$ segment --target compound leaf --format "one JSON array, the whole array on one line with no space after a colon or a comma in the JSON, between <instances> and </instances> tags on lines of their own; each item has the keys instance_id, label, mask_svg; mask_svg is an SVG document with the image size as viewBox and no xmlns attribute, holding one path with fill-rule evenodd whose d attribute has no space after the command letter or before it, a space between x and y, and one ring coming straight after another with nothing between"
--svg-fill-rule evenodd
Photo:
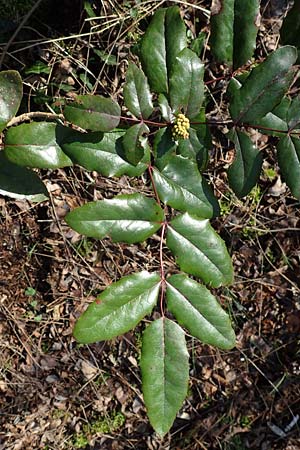
<instances>
[{"instance_id":1,"label":"compound leaf","mask_svg":"<svg viewBox=\"0 0 300 450\"><path fill-rule=\"evenodd\" d=\"M122 158L124 151L122 141L125 131L123 130L116 130L111 132L105 133L98 132L82 133L74 131L70 139L62 144L63 151L76 163L89 170L98 172L105 176L111 177L114 176L119 177L125 174L131 176L139 176L146 170L149 159L149 152L147 152L141 162L135 166L130 164Z\"/></svg>"},{"instance_id":2,"label":"compound leaf","mask_svg":"<svg viewBox=\"0 0 300 450\"><path fill-rule=\"evenodd\" d=\"M78 320L74 329L74 336L78 342L87 344L110 339L123 334L134 328L147 314L150 314L157 301L160 285L160 278L158 274L142 271L142 272L124 277L120 280L106 288L88 308Z\"/></svg>"},{"instance_id":3,"label":"compound leaf","mask_svg":"<svg viewBox=\"0 0 300 450\"><path fill-rule=\"evenodd\" d=\"M189 159L178 156L171 156L168 162L164 167L161 172L155 168L153 171L153 176L157 192L161 200L166 204L176 209L189 212L204 218L210 218L218 214L219 210L218 203L206 181L200 174L196 163Z\"/></svg>"},{"instance_id":4,"label":"compound leaf","mask_svg":"<svg viewBox=\"0 0 300 450\"><path fill-rule=\"evenodd\" d=\"M123 137L122 141L124 152L124 158L131 164L135 166L141 161L144 156L145 151L147 147L147 138L143 135L149 132L149 128L142 122L137 124L136 124L127 129Z\"/></svg>"},{"instance_id":5,"label":"compound leaf","mask_svg":"<svg viewBox=\"0 0 300 450\"><path fill-rule=\"evenodd\" d=\"M43 122L33 122L28 124L24 124L14 127L9 128L6 135L4 151L7 158L12 162L19 165L36 168L45 168L54 169L72 165L72 160L62 151L61 144L68 134L71 133L69 129L53 123Z\"/></svg>"},{"instance_id":6,"label":"compound leaf","mask_svg":"<svg viewBox=\"0 0 300 450\"><path fill-rule=\"evenodd\" d=\"M84 129L95 131L109 132L119 125L121 111L119 105L111 99L96 95L77 95L75 102L65 107L64 114L66 120Z\"/></svg>"},{"instance_id":7,"label":"compound leaf","mask_svg":"<svg viewBox=\"0 0 300 450\"><path fill-rule=\"evenodd\" d=\"M10 197L20 199L26 199L33 202L40 202L48 199L48 195L46 187L40 179L37 174L26 168L12 163L5 157L4 152L0 152L0 194Z\"/></svg>"},{"instance_id":8,"label":"compound leaf","mask_svg":"<svg viewBox=\"0 0 300 450\"><path fill-rule=\"evenodd\" d=\"M160 318L149 325L145 330L143 334L141 358L140 364L141 366L143 394L148 416L151 424L157 433L161 436L165 435L171 427L178 411L182 405L187 393L189 373L188 356L184 333L181 327L172 321L166 318Z\"/></svg>"},{"instance_id":9,"label":"compound leaf","mask_svg":"<svg viewBox=\"0 0 300 450\"><path fill-rule=\"evenodd\" d=\"M295 48L290 46L286 46L280 48L268 56L265 61L253 69L240 89L234 90L230 106L230 112L232 117L236 123L250 123L258 120L272 110L281 100L293 80L294 72L291 68L297 58L297 52Z\"/></svg>"},{"instance_id":10,"label":"compound leaf","mask_svg":"<svg viewBox=\"0 0 300 450\"><path fill-rule=\"evenodd\" d=\"M151 114L153 110L152 97L147 79L145 75L142 70L138 68L135 64L131 63L130 62L126 74L126 82L123 89L124 98L124 102L127 107L132 114L137 117L147 119Z\"/></svg>"},{"instance_id":11,"label":"compound leaf","mask_svg":"<svg viewBox=\"0 0 300 450\"><path fill-rule=\"evenodd\" d=\"M263 159L263 155L253 144L249 136L243 132L237 131L230 132L230 139L235 143L235 158L228 170L228 177L230 186L236 194L237 196L242 197L248 194L258 181L261 170Z\"/></svg>"},{"instance_id":12,"label":"compound leaf","mask_svg":"<svg viewBox=\"0 0 300 450\"><path fill-rule=\"evenodd\" d=\"M204 97L204 85L203 81L204 65L192 50L185 48L178 55L175 60L169 81L170 93L169 92L171 106L174 112L180 112L182 109L188 118L193 118L199 113Z\"/></svg>"},{"instance_id":13,"label":"compound leaf","mask_svg":"<svg viewBox=\"0 0 300 450\"><path fill-rule=\"evenodd\" d=\"M168 278L167 283L167 289L166 293L168 310L174 315L178 322L188 330L191 335L199 339L204 343L212 345L224 349L231 349L235 344L235 335L228 315L221 307L216 299L206 287L202 285L182 274L177 274Z\"/></svg>"},{"instance_id":14,"label":"compound leaf","mask_svg":"<svg viewBox=\"0 0 300 450\"><path fill-rule=\"evenodd\" d=\"M148 238L159 229L164 218L164 214L162 210L155 200L137 193L128 195L120 195L112 199L107 199L88 203L70 212L66 217L66 221L70 227L79 233L91 237L101 239L105 237L110 236L114 242L124 242L131 243L140 242Z\"/></svg>"},{"instance_id":15,"label":"compound leaf","mask_svg":"<svg viewBox=\"0 0 300 450\"><path fill-rule=\"evenodd\" d=\"M157 93L168 93L168 79L170 75L171 69L176 57L181 50L186 47L186 33L185 26L180 16L180 9L176 6L165 9L160 9L156 11L146 32L142 39L141 50L141 59L143 68L152 90Z\"/></svg>"},{"instance_id":16,"label":"compound leaf","mask_svg":"<svg viewBox=\"0 0 300 450\"><path fill-rule=\"evenodd\" d=\"M277 148L277 154L279 166L283 176L293 195L298 199L300 199L300 139L295 137L291 137L287 135L278 141Z\"/></svg>"},{"instance_id":17,"label":"compound leaf","mask_svg":"<svg viewBox=\"0 0 300 450\"><path fill-rule=\"evenodd\" d=\"M232 263L224 242L214 230L211 226L208 219L203 219L193 216L188 213L184 213L171 221L168 227L167 238L166 244L175 256L178 264L183 271L200 278L207 284L214 287L218 287L223 284L228 284L232 282L233 278L233 272Z\"/></svg>"},{"instance_id":18,"label":"compound leaf","mask_svg":"<svg viewBox=\"0 0 300 450\"><path fill-rule=\"evenodd\" d=\"M16 114L20 106L21 101L23 93L22 84L22 80L18 72L13 70L6 71L2 71L0 74L0 132L5 128L7 124Z\"/></svg>"}]
</instances>

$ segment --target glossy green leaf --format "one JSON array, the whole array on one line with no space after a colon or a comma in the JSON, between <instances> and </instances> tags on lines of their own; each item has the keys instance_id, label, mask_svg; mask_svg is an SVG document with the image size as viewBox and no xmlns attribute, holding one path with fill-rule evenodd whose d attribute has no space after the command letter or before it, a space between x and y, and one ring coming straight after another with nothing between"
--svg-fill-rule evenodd
<instances>
[{"instance_id":1,"label":"glossy green leaf","mask_svg":"<svg viewBox=\"0 0 300 450\"><path fill-rule=\"evenodd\" d=\"M233 63L234 69L241 67L252 57L256 46L256 38L260 23L260 0L235 0L234 13L234 25L233 48Z\"/></svg>"},{"instance_id":2,"label":"glossy green leaf","mask_svg":"<svg viewBox=\"0 0 300 450\"><path fill-rule=\"evenodd\" d=\"M158 274L142 271L142 272L127 276L106 288L88 308L78 320L74 329L74 336L78 342L87 344L110 339L123 334L134 328L147 314L150 314L157 301L160 285L160 278Z\"/></svg>"},{"instance_id":3,"label":"glossy green leaf","mask_svg":"<svg viewBox=\"0 0 300 450\"><path fill-rule=\"evenodd\" d=\"M60 146L69 133L69 129L53 123L43 122L33 122L28 124L24 124L14 127L10 127L6 135L4 151L7 158L12 162L19 165L36 168L49 168L53 169L72 165L72 162L69 158L63 151Z\"/></svg>"},{"instance_id":4,"label":"glossy green leaf","mask_svg":"<svg viewBox=\"0 0 300 450\"><path fill-rule=\"evenodd\" d=\"M277 147L277 154L279 166L284 179L285 180L293 195L298 199L300 199L300 139L297 137L291 137L286 135L278 142Z\"/></svg>"},{"instance_id":5,"label":"glossy green leaf","mask_svg":"<svg viewBox=\"0 0 300 450\"><path fill-rule=\"evenodd\" d=\"M233 35L234 13L234 6L235 0L212 0L211 13L211 17L210 21L211 25L211 31L210 42L212 54L217 61L221 62L225 62L231 65L233 60Z\"/></svg>"},{"instance_id":6,"label":"glossy green leaf","mask_svg":"<svg viewBox=\"0 0 300 450\"><path fill-rule=\"evenodd\" d=\"M13 70L6 71L2 71L0 74L0 132L5 128L7 124L16 114L20 106L21 101L23 93L22 84L22 80L18 72Z\"/></svg>"},{"instance_id":7,"label":"glossy green leaf","mask_svg":"<svg viewBox=\"0 0 300 450\"><path fill-rule=\"evenodd\" d=\"M141 365L143 394L148 416L151 424L156 432L161 436L165 435L169 431L184 400L187 394L189 373L188 354L184 333L180 326L166 318L160 318L149 325L145 330L143 334L142 348L140 364Z\"/></svg>"},{"instance_id":8,"label":"glossy green leaf","mask_svg":"<svg viewBox=\"0 0 300 450\"><path fill-rule=\"evenodd\" d=\"M100 131L105 132L110 131L117 127L119 123L121 111L119 105L111 99L96 95L78 95L73 103L65 107L64 113L66 120L84 129L95 131Z\"/></svg>"},{"instance_id":9,"label":"glossy green leaf","mask_svg":"<svg viewBox=\"0 0 300 450\"><path fill-rule=\"evenodd\" d=\"M230 112L232 117L237 124L242 122L251 124L252 121L256 121L271 111L281 100L290 85L294 75L294 71L292 67L297 58L297 53L295 48L290 46L285 46L270 54L265 61L253 69L241 88L235 91L230 104Z\"/></svg>"},{"instance_id":10,"label":"glossy green leaf","mask_svg":"<svg viewBox=\"0 0 300 450\"><path fill-rule=\"evenodd\" d=\"M283 133L279 131L286 131L288 130L288 126L286 121L282 120L279 116L272 112L268 112L265 116L258 120L253 122L253 125L257 126L260 132L264 134L273 136L282 137Z\"/></svg>"},{"instance_id":11,"label":"glossy green leaf","mask_svg":"<svg viewBox=\"0 0 300 450\"><path fill-rule=\"evenodd\" d=\"M295 0L292 8L291 8L283 21L282 26L280 30L280 35L282 43L296 46L298 49L298 55L300 50L300 5L299 1Z\"/></svg>"},{"instance_id":12,"label":"glossy green leaf","mask_svg":"<svg viewBox=\"0 0 300 450\"><path fill-rule=\"evenodd\" d=\"M156 11L146 32L142 40L141 49L141 59L143 68L149 82L152 91L159 93L168 93L168 79L172 66L177 55L187 44L185 27L180 15L180 9L176 6L165 9L160 9Z\"/></svg>"},{"instance_id":13,"label":"glossy green leaf","mask_svg":"<svg viewBox=\"0 0 300 450\"><path fill-rule=\"evenodd\" d=\"M158 102L161 112L163 119L168 123L169 123L174 119L174 115L172 112L171 106L169 104L167 97L163 94L159 94L158 98Z\"/></svg>"},{"instance_id":14,"label":"glossy green leaf","mask_svg":"<svg viewBox=\"0 0 300 450\"><path fill-rule=\"evenodd\" d=\"M3 150L0 153L0 194L10 197L20 199L26 199L33 202L40 202L48 199L48 195L46 187L40 179L37 174L28 169L12 163L6 159Z\"/></svg>"},{"instance_id":15,"label":"glossy green leaf","mask_svg":"<svg viewBox=\"0 0 300 450\"><path fill-rule=\"evenodd\" d=\"M105 237L110 236L114 242L124 242L131 243L140 242L148 238L159 229L164 218L164 214L162 210L155 200L137 193L128 195L120 195L112 199L107 199L88 203L70 212L66 217L66 221L70 227L79 233L91 237L101 239Z\"/></svg>"},{"instance_id":16,"label":"glossy green leaf","mask_svg":"<svg viewBox=\"0 0 300 450\"><path fill-rule=\"evenodd\" d=\"M249 136L243 132L237 131L232 131L229 135L230 139L234 142L235 148L235 158L228 170L228 177L230 186L236 194L237 196L242 197L246 196L256 184L259 178L262 166L263 158L262 152L259 151L252 142Z\"/></svg>"},{"instance_id":17,"label":"glossy green leaf","mask_svg":"<svg viewBox=\"0 0 300 450\"><path fill-rule=\"evenodd\" d=\"M124 152L124 157L129 163L133 165L137 165L141 161L144 156L147 145L147 139L144 135L149 133L149 128L142 122L132 126L126 130L126 132L123 137L122 141Z\"/></svg>"},{"instance_id":18,"label":"glossy green leaf","mask_svg":"<svg viewBox=\"0 0 300 450\"><path fill-rule=\"evenodd\" d=\"M200 174L196 163L180 156L172 156L161 172L155 168L153 171L153 177L157 192L161 200L166 204L176 209L189 212L203 218L210 218L219 214L219 210L218 203L206 181Z\"/></svg>"},{"instance_id":19,"label":"glossy green leaf","mask_svg":"<svg viewBox=\"0 0 300 450\"><path fill-rule=\"evenodd\" d=\"M176 257L176 260L182 270L192 275L199 277L207 284L213 287L218 287L223 284L230 284L233 279L233 271L231 259L228 253L224 242L214 230L211 226L208 219L201 219L191 215L187 213L178 216L169 223L166 242L168 247Z\"/></svg>"},{"instance_id":20,"label":"glossy green leaf","mask_svg":"<svg viewBox=\"0 0 300 450\"><path fill-rule=\"evenodd\" d=\"M171 128L166 127L158 130L155 135L154 139L153 148L155 159L155 165L161 170L168 161L171 156L176 154L176 150L179 145L173 140Z\"/></svg>"},{"instance_id":21,"label":"glossy green leaf","mask_svg":"<svg viewBox=\"0 0 300 450\"><path fill-rule=\"evenodd\" d=\"M147 119L151 114L153 110L152 97L147 79L143 71L134 64L130 63L129 64L126 74L126 82L123 89L124 98L124 102L127 107L132 114L137 117Z\"/></svg>"},{"instance_id":22,"label":"glossy green leaf","mask_svg":"<svg viewBox=\"0 0 300 450\"><path fill-rule=\"evenodd\" d=\"M167 279L167 306L169 311L174 315L178 322L188 330L191 335L199 339L204 343L209 344L224 349L230 349L234 347L235 343L235 334L232 328L228 314L222 308L216 299L206 287L202 285L182 274L173 275Z\"/></svg>"},{"instance_id":23,"label":"glossy green leaf","mask_svg":"<svg viewBox=\"0 0 300 450\"><path fill-rule=\"evenodd\" d=\"M193 160L197 163L200 170L203 170L206 166L209 158L208 155L208 149L205 143L205 138L203 139L200 131L197 131L190 127L189 134L189 139L181 139L178 143L177 153L180 155Z\"/></svg>"},{"instance_id":24,"label":"glossy green leaf","mask_svg":"<svg viewBox=\"0 0 300 450\"><path fill-rule=\"evenodd\" d=\"M74 131L70 139L62 144L63 151L69 156L72 161L91 171L96 171L107 177L115 176L119 177L125 174L129 176L140 176L146 169L150 159L150 155L147 151L141 162L136 167L130 164L122 158L124 151L122 141L125 131L121 130L110 132L104 134L100 132L82 133Z\"/></svg>"},{"instance_id":25,"label":"glossy green leaf","mask_svg":"<svg viewBox=\"0 0 300 450\"><path fill-rule=\"evenodd\" d=\"M169 86L170 90L169 94L172 110L176 113L183 111L188 118L193 118L199 113L204 97L204 85L203 81L204 65L195 53L189 49L185 48L178 55L174 63L170 78Z\"/></svg>"}]
</instances>

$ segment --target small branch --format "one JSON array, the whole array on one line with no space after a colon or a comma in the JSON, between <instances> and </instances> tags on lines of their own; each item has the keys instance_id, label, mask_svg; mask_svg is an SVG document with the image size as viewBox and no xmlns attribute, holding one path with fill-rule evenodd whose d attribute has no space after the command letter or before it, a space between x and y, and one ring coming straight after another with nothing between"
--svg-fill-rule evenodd
<instances>
[{"instance_id":1,"label":"small branch","mask_svg":"<svg viewBox=\"0 0 300 450\"><path fill-rule=\"evenodd\" d=\"M121 116L120 119L125 120L123 121L138 123L142 122L148 125L158 127L158 128L165 127L169 125L169 123L157 122L149 120L141 119L134 118Z\"/></svg>"},{"instance_id":2,"label":"small branch","mask_svg":"<svg viewBox=\"0 0 300 450\"><path fill-rule=\"evenodd\" d=\"M7 127L10 127L34 118L42 118L47 120L64 119L64 116L61 114L50 113L44 112L35 111L33 112L29 112L13 118L7 125Z\"/></svg>"}]
</instances>

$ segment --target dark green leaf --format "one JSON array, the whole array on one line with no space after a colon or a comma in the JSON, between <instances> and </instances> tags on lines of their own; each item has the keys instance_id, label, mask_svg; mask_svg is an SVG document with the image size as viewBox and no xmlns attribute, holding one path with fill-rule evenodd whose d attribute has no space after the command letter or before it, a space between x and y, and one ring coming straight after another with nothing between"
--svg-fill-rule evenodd
<instances>
[{"instance_id":1,"label":"dark green leaf","mask_svg":"<svg viewBox=\"0 0 300 450\"><path fill-rule=\"evenodd\" d=\"M294 72L291 67L295 62L297 58L297 53L295 47L285 46L277 50L268 56L266 60L253 69L241 88L235 91L230 106L230 111L232 117L237 124L242 122L251 124L252 121L256 121L272 110L281 100L293 80Z\"/></svg>"},{"instance_id":2,"label":"dark green leaf","mask_svg":"<svg viewBox=\"0 0 300 450\"><path fill-rule=\"evenodd\" d=\"M186 47L186 33L184 24L180 16L180 9L176 6L165 9L160 9L156 11L148 28L142 40L141 49L141 59L144 71L149 81L151 89L155 92L160 93L168 93L168 79L174 62L176 57L181 50Z\"/></svg>"},{"instance_id":3,"label":"dark green leaf","mask_svg":"<svg viewBox=\"0 0 300 450\"><path fill-rule=\"evenodd\" d=\"M279 131L281 130L283 131L287 131L288 127L287 122L283 120L273 112L272 112L265 114L267 115L258 120L253 122L253 125L256 125L260 131L264 134L273 136L282 137L283 133Z\"/></svg>"},{"instance_id":4,"label":"dark green leaf","mask_svg":"<svg viewBox=\"0 0 300 450\"><path fill-rule=\"evenodd\" d=\"M164 94L159 94L158 99L158 103L161 110L161 113L163 118L167 123L171 122L174 117L172 110L169 104L168 100Z\"/></svg>"},{"instance_id":5,"label":"dark green leaf","mask_svg":"<svg viewBox=\"0 0 300 450\"><path fill-rule=\"evenodd\" d=\"M147 152L141 162L136 167L130 164L122 158L124 151L122 141L125 131L121 130L116 131L103 134L100 132L84 133L74 132L70 139L62 144L63 151L70 157L73 162L78 164L89 170L94 170L108 177L115 176L119 177L125 174L132 176L139 176L145 171L149 162L149 152Z\"/></svg>"},{"instance_id":6,"label":"dark green leaf","mask_svg":"<svg viewBox=\"0 0 300 450\"><path fill-rule=\"evenodd\" d=\"M188 356L184 333L180 326L166 318L161 318L151 323L144 332L143 339L140 366L141 364L143 394L150 422L157 433L161 436L165 435L171 427L180 408L187 394L189 373Z\"/></svg>"},{"instance_id":7,"label":"dark green leaf","mask_svg":"<svg viewBox=\"0 0 300 450\"><path fill-rule=\"evenodd\" d=\"M124 158L131 164L135 166L141 161L144 156L145 151L147 147L147 138L143 135L149 133L148 127L142 122L137 124L136 124L127 129L123 137L122 141L124 152Z\"/></svg>"},{"instance_id":8,"label":"dark green leaf","mask_svg":"<svg viewBox=\"0 0 300 450\"><path fill-rule=\"evenodd\" d=\"M129 195L119 195L113 199L91 202L70 212L66 217L66 221L70 227L79 233L87 236L101 239L109 235L114 242L124 242L131 243L140 242L148 238L159 229L164 218L164 213L155 200L137 193Z\"/></svg>"},{"instance_id":9,"label":"dark green leaf","mask_svg":"<svg viewBox=\"0 0 300 450\"><path fill-rule=\"evenodd\" d=\"M300 199L300 139L295 137L291 137L287 135L280 140L277 145L277 153L279 166L283 176L293 195L298 199Z\"/></svg>"},{"instance_id":10,"label":"dark green leaf","mask_svg":"<svg viewBox=\"0 0 300 450\"><path fill-rule=\"evenodd\" d=\"M150 314L157 301L160 285L160 278L157 274L145 271L124 277L104 290L82 315L77 322L74 329L74 336L78 342L87 344L110 339L123 334L134 328L147 314Z\"/></svg>"},{"instance_id":11,"label":"dark green leaf","mask_svg":"<svg viewBox=\"0 0 300 450\"><path fill-rule=\"evenodd\" d=\"M64 113L66 120L84 129L95 131L100 131L105 132L110 131L117 127L119 123L121 111L119 105L111 99L95 95L78 95L75 102L65 107Z\"/></svg>"},{"instance_id":12,"label":"dark green leaf","mask_svg":"<svg viewBox=\"0 0 300 450\"><path fill-rule=\"evenodd\" d=\"M197 131L190 127L189 134L189 139L181 139L178 144L177 153L185 157L193 160L197 163L200 170L202 170L206 167L208 160L208 150L205 144L205 137L203 140L199 130ZM206 126L202 126L204 130Z\"/></svg>"},{"instance_id":13,"label":"dark green leaf","mask_svg":"<svg viewBox=\"0 0 300 450\"><path fill-rule=\"evenodd\" d=\"M204 97L204 85L203 81L204 67L197 55L189 49L185 48L178 55L175 60L171 74L170 81L170 103L173 111L176 113L183 111L188 118L193 118L199 113Z\"/></svg>"},{"instance_id":14,"label":"dark green leaf","mask_svg":"<svg viewBox=\"0 0 300 450\"><path fill-rule=\"evenodd\" d=\"M168 161L171 155L176 154L177 143L173 139L171 130L169 127L165 127L158 130L156 134L155 134L153 147L155 159L155 165L161 170Z\"/></svg>"},{"instance_id":15,"label":"dark green leaf","mask_svg":"<svg viewBox=\"0 0 300 450\"><path fill-rule=\"evenodd\" d=\"M300 43L300 5L299 1L295 0L293 6L288 13L283 21L280 33L282 43L285 44L293 45L297 47L299 53Z\"/></svg>"},{"instance_id":16,"label":"dark green leaf","mask_svg":"<svg viewBox=\"0 0 300 450\"><path fill-rule=\"evenodd\" d=\"M167 238L167 245L176 257L177 262L182 270L192 275L199 277L206 283L214 287L218 287L223 284L228 284L232 282L233 278L233 270L231 260L223 240L218 235L211 226L208 219L200 219L187 213L174 218L168 227Z\"/></svg>"},{"instance_id":17,"label":"dark green leaf","mask_svg":"<svg viewBox=\"0 0 300 450\"><path fill-rule=\"evenodd\" d=\"M18 72L13 70L3 71L0 74L0 132L5 128L7 124L16 114L19 108L22 98L23 93L22 84L22 80Z\"/></svg>"},{"instance_id":18,"label":"dark green leaf","mask_svg":"<svg viewBox=\"0 0 300 450\"><path fill-rule=\"evenodd\" d=\"M137 117L147 119L151 114L153 110L152 97L148 83L147 79L142 70L138 68L135 64L130 63L126 73L126 82L123 89L124 99L125 104L131 113Z\"/></svg>"},{"instance_id":19,"label":"dark green leaf","mask_svg":"<svg viewBox=\"0 0 300 450\"><path fill-rule=\"evenodd\" d=\"M224 349L231 349L235 344L235 335L231 325L229 317L226 312L222 309L215 297L211 294L209 290L195 281L182 274L178 274L168 278L167 283L167 303L168 309L176 318L178 322L188 330L190 334L205 343Z\"/></svg>"},{"instance_id":20,"label":"dark green leaf","mask_svg":"<svg viewBox=\"0 0 300 450\"><path fill-rule=\"evenodd\" d=\"M234 13L234 25L233 48L233 65L235 69L244 65L253 55L256 45L256 38L260 22L260 0L235 0Z\"/></svg>"},{"instance_id":21,"label":"dark green leaf","mask_svg":"<svg viewBox=\"0 0 300 450\"><path fill-rule=\"evenodd\" d=\"M219 62L225 62L231 65L233 58L233 34L234 12L234 6L235 0L213 0L211 8L211 35L210 40L211 50L215 59Z\"/></svg>"},{"instance_id":22,"label":"dark green leaf","mask_svg":"<svg viewBox=\"0 0 300 450\"><path fill-rule=\"evenodd\" d=\"M62 150L60 146L63 141L70 132L70 130L54 123L42 122L33 122L28 124L23 124L9 129L6 135L5 144L5 156L13 163L23 166L38 168L49 168L53 169L72 165L72 162L69 158Z\"/></svg>"},{"instance_id":23,"label":"dark green leaf","mask_svg":"<svg viewBox=\"0 0 300 450\"><path fill-rule=\"evenodd\" d=\"M247 134L239 131L232 131L229 135L230 139L234 142L235 148L235 158L228 170L228 177L230 186L236 194L237 196L242 197L248 194L258 181L262 166L263 158L262 152L256 148Z\"/></svg>"},{"instance_id":24,"label":"dark green leaf","mask_svg":"<svg viewBox=\"0 0 300 450\"><path fill-rule=\"evenodd\" d=\"M21 199L26 199L33 202L40 202L48 199L47 189L38 176L30 170L12 163L5 158L4 152L0 152L0 194L14 198Z\"/></svg>"},{"instance_id":25,"label":"dark green leaf","mask_svg":"<svg viewBox=\"0 0 300 450\"><path fill-rule=\"evenodd\" d=\"M218 203L211 190L205 180L200 174L196 163L180 156L172 156L161 172L156 169L153 170L153 176L157 192L161 200L166 204L171 206L176 209L189 212L204 218L210 218L217 215L219 211Z\"/></svg>"}]
</instances>

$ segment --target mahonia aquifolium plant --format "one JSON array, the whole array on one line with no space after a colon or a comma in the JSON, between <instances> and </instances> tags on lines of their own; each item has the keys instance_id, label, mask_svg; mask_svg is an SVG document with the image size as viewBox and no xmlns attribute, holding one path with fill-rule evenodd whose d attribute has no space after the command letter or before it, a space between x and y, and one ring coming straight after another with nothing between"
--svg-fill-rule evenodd
<instances>
[{"instance_id":1,"label":"mahonia aquifolium plant","mask_svg":"<svg viewBox=\"0 0 300 450\"><path fill-rule=\"evenodd\" d=\"M116 337L131 330L146 316L150 319L155 307L160 313L160 318L151 321L144 330L140 361L143 393L150 422L160 436L168 432L187 394L189 374L188 354L184 329L204 343L230 350L235 344L235 335L228 314L223 310L210 289L233 283L232 263L224 242L210 224L210 219L218 215L219 206L211 188L202 174L208 164L211 139L205 113L204 64L187 41L185 26L177 6L156 10L140 45L141 66L129 63L123 93L128 115L121 117L121 108L114 100L97 95L78 95L75 101L66 106L62 116L35 113L36 118L48 120L22 123L24 116L15 117L22 98L22 80L16 71L0 72L0 132L4 131L4 151L0 151L0 194L42 202L48 195L43 183L30 168L58 168L79 164L87 170L97 171L107 177L144 176L154 192L152 197L137 193L87 203L67 214L66 221L78 233L98 239L109 237L115 242L137 243L159 233L159 269L155 272L143 271L123 277L103 291L94 303L90 304L75 326L74 335L79 343L87 344ZM228 2L212 2L210 49L216 60L236 69L243 68L240 74L230 78L227 91L231 121L226 121L229 128L228 138L235 145L235 159L228 171L228 180L236 195L242 197L248 194L259 178L264 155L253 144L246 130L253 128L277 138L277 153L280 169L293 195L300 199L300 181L299 98L290 99L286 94L296 77L297 48L288 45L281 47L252 69L247 64L253 55L257 31L256 20L259 10L259 0L232 0ZM164 260L165 246L174 255L178 268L166 270ZM87 132L76 131L67 125L74 124Z\"/></svg>"}]
</instances>

